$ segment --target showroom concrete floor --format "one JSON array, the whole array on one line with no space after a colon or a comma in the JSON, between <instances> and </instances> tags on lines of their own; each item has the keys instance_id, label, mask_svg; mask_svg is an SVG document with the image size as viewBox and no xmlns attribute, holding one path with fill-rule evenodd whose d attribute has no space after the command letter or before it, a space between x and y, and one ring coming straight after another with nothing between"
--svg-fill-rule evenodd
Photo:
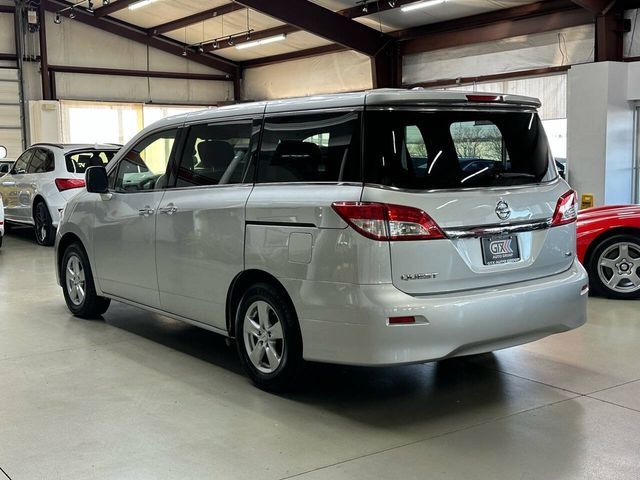
<instances>
[{"instance_id":1,"label":"showroom concrete floor","mask_svg":"<svg viewBox=\"0 0 640 480\"><path fill-rule=\"evenodd\" d=\"M0 255L0 468L10 479L274 479L296 477L303 479L440 478L537 479L640 478L640 302L589 300L589 323L578 330L491 355L383 370L311 365L298 393L278 396L255 389L242 374L236 355L219 336L181 323L116 303L101 321L84 321L70 316L55 282L51 248L37 247L29 231L21 228L6 236Z\"/></svg>"}]
</instances>

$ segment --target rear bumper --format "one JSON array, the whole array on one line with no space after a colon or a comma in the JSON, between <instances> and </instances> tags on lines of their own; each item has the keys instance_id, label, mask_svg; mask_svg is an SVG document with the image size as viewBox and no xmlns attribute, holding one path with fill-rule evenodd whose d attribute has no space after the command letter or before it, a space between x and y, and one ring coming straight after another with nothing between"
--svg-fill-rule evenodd
<instances>
[{"instance_id":1,"label":"rear bumper","mask_svg":"<svg viewBox=\"0 0 640 480\"><path fill-rule=\"evenodd\" d=\"M550 277L489 289L443 295L419 297L407 295L389 284L377 285L355 285L300 281L283 281L291 295L300 320L304 346L304 358L308 360L344 364L380 366L421 362L497 350L533 341L549 335L577 328L586 322L587 290L583 290L588 281L584 268L576 261L568 271ZM423 323L407 325L388 325L388 317L408 315L424 318Z\"/></svg>"}]
</instances>

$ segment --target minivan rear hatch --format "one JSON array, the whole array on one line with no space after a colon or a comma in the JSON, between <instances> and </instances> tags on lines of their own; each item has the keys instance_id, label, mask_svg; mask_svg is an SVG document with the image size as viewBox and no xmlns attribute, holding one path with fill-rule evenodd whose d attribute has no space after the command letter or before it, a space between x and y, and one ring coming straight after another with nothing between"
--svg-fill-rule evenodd
<instances>
[{"instance_id":1,"label":"minivan rear hatch","mask_svg":"<svg viewBox=\"0 0 640 480\"><path fill-rule=\"evenodd\" d=\"M365 113L364 170L365 180L362 201L407 206L422 212L439 227L441 235L419 240L399 236L389 239L393 282L399 290L418 295L492 287L556 274L570 268L575 251L575 196L557 175L541 121L532 105L484 105L479 102L463 103L454 102L448 105L426 106L368 107Z\"/></svg>"}]
</instances>

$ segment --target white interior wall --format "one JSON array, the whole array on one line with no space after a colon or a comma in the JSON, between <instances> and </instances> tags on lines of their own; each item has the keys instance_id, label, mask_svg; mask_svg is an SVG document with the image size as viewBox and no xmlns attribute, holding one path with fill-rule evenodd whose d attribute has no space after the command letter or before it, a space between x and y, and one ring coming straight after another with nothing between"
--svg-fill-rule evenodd
<instances>
[{"instance_id":1,"label":"white interior wall","mask_svg":"<svg viewBox=\"0 0 640 480\"><path fill-rule=\"evenodd\" d=\"M29 116L30 130L32 133L31 144L43 142L57 143L62 141L62 128L60 120L60 103L57 101L29 101Z\"/></svg>"},{"instance_id":2,"label":"white interior wall","mask_svg":"<svg viewBox=\"0 0 640 480\"><path fill-rule=\"evenodd\" d=\"M58 25L53 22L53 14L47 13L46 21L49 63L53 65L65 65L140 70L153 70L186 73L195 73L218 74L222 72L188 60L103 31L66 18ZM151 79L131 77L113 77L97 75L63 74L57 73L56 78L57 96L62 99L109 100L139 102L178 102L200 104L211 104L233 100L233 82L180 80L176 79Z\"/></svg>"},{"instance_id":3,"label":"white interior wall","mask_svg":"<svg viewBox=\"0 0 640 480\"><path fill-rule=\"evenodd\" d=\"M522 71L531 69L583 63L593 61L594 47L594 25L585 25L546 33L508 38L503 40L409 55L403 59L403 83L409 85L425 82L454 79L462 77L474 77L502 73Z\"/></svg>"},{"instance_id":4,"label":"white interior wall","mask_svg":"<svg viewBox=\"0 0 640 480\"><path fill-rule=\"evenodd\" d=\"M640 70L633 64L610 62L601 62L576 66L568 72L568 161L571 166L570 174L572 186L581 194L589 193L594 195L595 205L609 204L631 203L633 199L633 172L634 100L640 99L640 92L635 84L640 82Z\"/></svg>"},{"instance_id":5,"label":"white interior wall","mask_svg":"<svg viewBox=\"0 0 640 480\"><path fill-rule=\"evenodd\" d=\"M270 99L318 94L364 90L372 87L371 63L368 57L355 52L347 51L272 65L254 68L245 69L243 88L243 98L253 100Z\"/></svg>"}]
</instances>

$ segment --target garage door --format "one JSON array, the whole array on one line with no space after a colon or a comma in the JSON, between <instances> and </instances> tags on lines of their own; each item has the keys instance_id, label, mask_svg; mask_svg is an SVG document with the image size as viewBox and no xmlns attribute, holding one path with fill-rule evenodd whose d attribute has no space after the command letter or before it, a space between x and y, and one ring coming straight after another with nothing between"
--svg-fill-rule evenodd
<instances>
[{"instance_id":1,"label":"garage door","mask_svg":"<svg viewBox=\"0 0 640 480\"><path fill-rule=\"evenodd\" d=\"M6 147L8 159L16 159L22 151L22 133L20 115L20 97L18 75L18 69L10 69L0 68L0 145Z\"/></svg>"}]
</instances>

